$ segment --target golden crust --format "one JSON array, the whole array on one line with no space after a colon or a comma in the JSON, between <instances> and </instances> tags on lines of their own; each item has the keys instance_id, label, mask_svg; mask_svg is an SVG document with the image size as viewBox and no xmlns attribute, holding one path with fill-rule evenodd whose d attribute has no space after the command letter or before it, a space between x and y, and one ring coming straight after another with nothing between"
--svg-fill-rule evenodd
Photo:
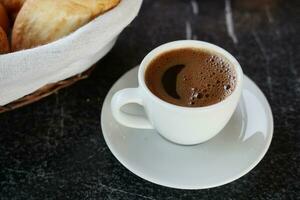
<instances>
[{"instance_id":1,"label":"golden crust","mask_svg":"<svg viewBox=\"0 0 300 200\"><path fill-rule=\"evenodd\" d=\"M120 0L27 0L20 11L17 17L13 28L12 37L12 50L18 50L25 49L49 43L69 34L90 21L92 19L110 9L118 4Z\"/></svg>"},{"instance_id":2,"label":"golden crust","mask_svg":"<svg viewBox=\"0 0 300 200\"><path fill-rule=\"evenodd\" d=\"M0 0L0 4L1 2L4 6L6 10L9 17L10 17L12 23L14 21L19 11L26 0Z\"/></svg>"},{"instance_id":3,"label":"golden crust","mask_svg":"<svg viewBox=\"0 0 300 200\"><path fill-rule=\"evenodd\" d=\"M26 0L0 0L0 4L1 2L9 12L16 12L20 10L23 4Z\"/></svg>"},{"instance_id":4,"label":"golden crust","mask_svg":"<svg viewBox=\"0 0 300 200\"><path fill-rule=\"evenodd\" d=\"M6 34L3 28L0 27L0 54L4 54L9 52L10 50L9 46L9 42Z\"/></svg>"},{"instance_id":5,"label":"golden crust","mask_svg":"<svg viewBox=\"0 0 300 200\"><path fill-rule=\"evenodd\" d=\"M0 3L0 27L2 27L6 33L8 32L9 28L9 20L5 9L3 5Z\"/></svg>"}]
</instances>

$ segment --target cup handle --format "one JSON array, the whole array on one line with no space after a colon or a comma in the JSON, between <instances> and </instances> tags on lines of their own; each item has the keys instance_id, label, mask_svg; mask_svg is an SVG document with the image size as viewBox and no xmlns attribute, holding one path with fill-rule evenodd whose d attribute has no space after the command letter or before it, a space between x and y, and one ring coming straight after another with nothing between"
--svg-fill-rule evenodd
<instances>
[{"instance_id":1,"label":"cup handle","mask_svg":"<svg viewBox=\"0 0 300 200\"><path fill-rule=\"evenodd\" d=\"M111 107L112 113L115 119L121 124L125 126L133 128L146 129L153 129L153 127L149 120L146 118L141 116L137 116L130 114L121 111L121 108L127 104L131 103L135 103L144 106L143 103L140 93L139 88L126 88L128 89L124 89L117 92L113 95L111 103Z\"/></svg>"}]
</instances>

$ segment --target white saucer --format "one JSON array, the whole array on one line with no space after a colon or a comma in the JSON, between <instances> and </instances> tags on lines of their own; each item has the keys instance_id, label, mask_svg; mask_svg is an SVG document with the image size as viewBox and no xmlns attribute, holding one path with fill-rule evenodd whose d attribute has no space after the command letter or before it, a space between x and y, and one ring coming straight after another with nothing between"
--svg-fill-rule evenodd
<instances>
[{"instance_id":1,"label":"white saucer","mask_svg":"<svg viewBox=\"0 0 300 200\"><path fill-rule=\"evenodd\" d=\"M273 133L273 116L269 105L265 97L255 83L245 76L243 95L242 99L238 107L227 126L216 136L207 142L198 145L190 146L183 146L172 143L164 139L155 130L146 130L127 128L117 123L114 119L111 113L110 104L112 96L118 90L129 87L137 87L137 76L138 68L136 67L125 74L116 82L109 92L103 105L101 117L101 124L104 137L107 144L114 156L129 170L142 178L154 183L168 187L184 189L201 189L219 186L234 181L247 173L256 166L266 153L270 145ZM123 111L135 114L143 115L143 109L136 105L127 105Z\"/></svg>"}]
</instances>

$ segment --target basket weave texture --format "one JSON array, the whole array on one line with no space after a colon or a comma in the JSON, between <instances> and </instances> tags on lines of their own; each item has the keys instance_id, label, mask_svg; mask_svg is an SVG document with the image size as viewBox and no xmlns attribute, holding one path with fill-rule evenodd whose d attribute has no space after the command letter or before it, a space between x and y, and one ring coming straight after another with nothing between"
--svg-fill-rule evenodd
<instances>
[{"instance_id":1,"label":"basket weave texture","mask_svg":"<svg viewBox=\"0 0 300 200\"><path fill-rule=\"evenodd\" d=\"M2 106L0 106L0 113L1 113L13 110L32 103L37 101L54 93L61 89L69 86L80 80L85 79L87 78L95 67L94 65L87 70L81 73L64 80L59 81L59 82L48 84L39 89L32 93L25 96L6 105Z\"/></svg>"}]
</instances>

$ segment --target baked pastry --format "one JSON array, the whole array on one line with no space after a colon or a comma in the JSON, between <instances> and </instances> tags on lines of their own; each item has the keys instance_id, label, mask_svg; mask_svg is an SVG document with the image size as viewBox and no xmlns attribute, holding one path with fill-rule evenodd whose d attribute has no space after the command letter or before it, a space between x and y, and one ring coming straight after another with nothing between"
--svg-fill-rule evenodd
<instances>
[{"instance_id":1,"label":"baked pastry","mask_svg":"<svg viewBox=\"0 0 300 200\"><path fill-rule=\"evenodd\" d=\"M30 48L49 43L69 34L99 15L119 4L120 0L26 0L15 21L12 34L12 47L13 51Z\"/></svg>"},{"instance_id":2,"label":"baked pastry","mask_svg":"<svg viewBox=\"0 0 300 200\"><path fill-rule=\"evenodd\" d=\"M2 3L8 11L10 13L18 12L21 8L23 4L26 0L0 0L0 3Z\"/></svg>"},{"instance_id":3,"label":"baked pastry","mask_svg":"<svg viewBox=\"0 0 300 200\"><path fill-rule=\"evenodd\" d=\"M3 28L0 27L0 54L4 54L9 52L10 51L8 38L7 37L6 33Z\"/></svg>"},{"instance_id":4,"label":"baked pastry","mask_svg":"<svg viewBox=\"0 0 300 200\"><path fill-rule=\"evenodd\" d=\"M0 27L2 27L6 33L8 33L9 27L9 20L5 9L3 5L0 2Z\"/></svg>"},{"instance_id":5,"label":"baked pastry","mask_svg":"<svg viewBox=\"0 0 300 200\"><path fill-rule=\"evenodd\" d=\"M14 21L19 11L26 0L0 0L0 3L2 3L6 9L8 13L8 14L10 17L11 21Z\"/></svg>"}]
</instances>

